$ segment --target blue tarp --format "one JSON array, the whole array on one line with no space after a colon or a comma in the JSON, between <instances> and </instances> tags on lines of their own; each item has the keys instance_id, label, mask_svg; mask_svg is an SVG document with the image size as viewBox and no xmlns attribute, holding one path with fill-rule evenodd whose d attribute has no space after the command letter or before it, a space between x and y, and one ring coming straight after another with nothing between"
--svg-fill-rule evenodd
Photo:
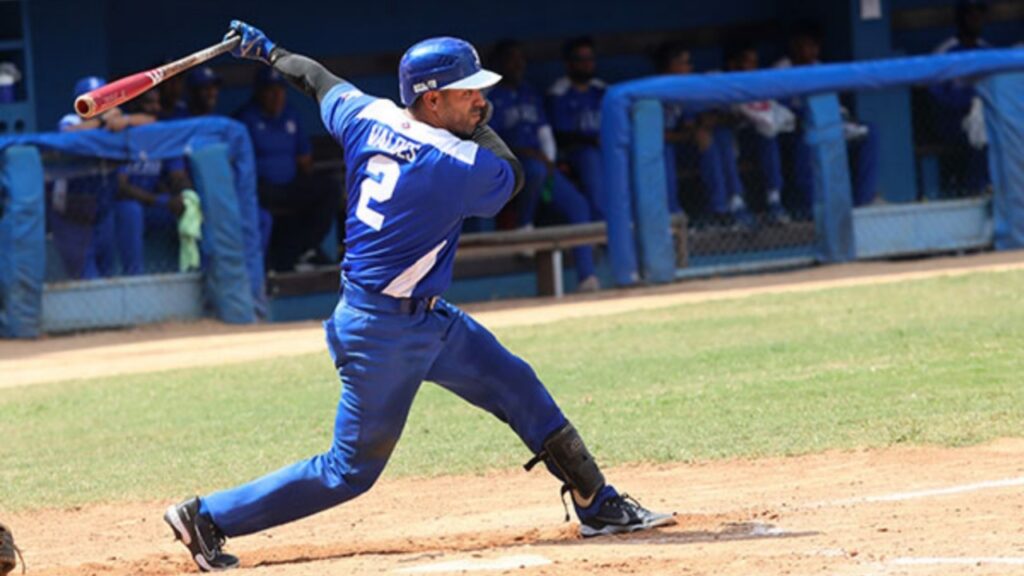
<instances>
[{"instance_id":1,"label":"blue tarp","mask_svg":"<svg viewBox=\"0 0 1024 576\"><path fill-rule=\"evenodd\" d=\"M213 191L228 190L234 188L232 171L227 159L225 145L219 144L205 147L189 156L193 178L198 189L212 191L204 195L202 234L206 262L205 285L220 319L228 323L243 324L255 321L252 295L246 288L245 240L240 227L236 224L240 219L239 204L228 194L218 194Z\"/></svg>"},{"instance_id":2,"label":"blue tarp","mask_svg":"<svg viewBox=\"0 0 1024 576\"><path fill-rule=\"evenodd\" d=\"M1024 248L1024 73L993 77L978 84L978 93L986 102L986 128L990 149L989 160L993 189L994 246L999 250Z\"/></svg>"},{"instance_id":3,"label":"blue tarp","mask_svg":"<svg viewBox=\"0 0 1024 576\"><path fill-rule=\"evenodd\" d=\"M0 151L0 201L3 213L0 217L0 336L11 338L33 338L39 336L40 328L42 289L45 267L45 220L42 176L37 149L17 146Z\"/></svg>"},{"instance_id":4,"label":"blue tarp","mask_svg":"<svg viewBox=\"0 0 1024 576\"><path fill-rule=\"evenodd\" d=\"M637 255L638 249L634 226L636 216L634 212L635 198L631 191L631 151L633 135L631 121L634 104L642 100L685 103L690 110L741 102L792 97L832 92L872 90L915 84L931 84L969 76L984 76L1007 71L1024 70L1024 49L1001 49L928 56L733 73L715 73L692 75L658 76L611 86L603 99L601 136L608 209L609 246L615 279L618 284L630 284L638 278Z\"/></svg>"},{"instance_id":5,"label":"blue tarp","mask_svg":"<svg viewBox=\"0 0 1024 576\"><path fill-rule=\"evenodd\" d=\"M244 257L255 313L263 317L266 311L263 259L259 234L255 160L251 142L246 128L241 123L225 117L210 116L201 118L156 123L115 133L104 130L92 130L69 133L42 133L0 137L0 151L15 145L29 145L52 149L70 154L124 161L178 158L212 144L223 143L227 145L233 174L244 246Z\"/></svg>"}]
</instances>

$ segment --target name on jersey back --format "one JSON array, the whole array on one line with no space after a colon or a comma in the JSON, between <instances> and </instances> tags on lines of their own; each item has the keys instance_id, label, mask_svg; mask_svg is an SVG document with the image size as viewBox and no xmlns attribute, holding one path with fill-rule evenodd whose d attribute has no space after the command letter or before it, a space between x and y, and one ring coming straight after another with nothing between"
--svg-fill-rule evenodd
<instances>
[{"instance_id":1,"label":"name on jersey back","mask_svg":"<svg viewBox=\"0 0 1024 576\"><path fill-rule=\"evenodd\" d=\"M407 139L397 134L386 126L379 124L375 124L371 127L369 136L367 140L367 144L395 157L412 163L415 159L421 144Z\"/></svg>"}]
</instances>

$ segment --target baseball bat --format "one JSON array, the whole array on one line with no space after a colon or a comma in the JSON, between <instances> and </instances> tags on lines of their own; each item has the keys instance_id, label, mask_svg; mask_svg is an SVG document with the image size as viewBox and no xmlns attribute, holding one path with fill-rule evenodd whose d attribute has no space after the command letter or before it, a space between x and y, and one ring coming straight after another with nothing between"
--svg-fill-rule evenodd
<instances>
[{"instance_id":1,"label":"baseball bat","mask_svg":"<svg viewBox=\"0 0 1024 576\"><path fill-rule=\"evenodd\" d=\"M79 96L74 103L75 110L81 118L89 119L138 96L167 79L235 48L240 41L240 37L234 36L217 44L198 51L173 62L125 77Z\"/></svg>"}]
</instances>

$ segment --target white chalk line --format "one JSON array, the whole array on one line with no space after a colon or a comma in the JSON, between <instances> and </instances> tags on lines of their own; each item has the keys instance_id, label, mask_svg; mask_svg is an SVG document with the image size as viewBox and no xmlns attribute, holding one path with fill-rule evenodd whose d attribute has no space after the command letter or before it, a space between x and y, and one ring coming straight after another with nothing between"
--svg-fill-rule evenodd
<instances>
[{"instance_id":1,"label":"white chalk line","mask_svg":"<svg viewBox=\"0 0 1024 576\"><path fill-rule=\"evenodd\" d=\"M547 558L539 555L515 555L492 559L458 560L403 568L395 571L396 573L415 574L454 572L489 571L509 570L521 568L547 565L553 562Z\"/></svg>"},{"instance_id":2,"label":"white chalk line","mask_svg":"<svg viewBox=\"0 0 1024 576\"><path fill-rule=\"evenodd\" d=\"M999 480L981 482L963 485L942 488L896 493L886 495L862 497L833 501L823 504L823 506L834 506L854 504L895 502L965 493L983 490L1024 486L1024 476Z\"/></svg>"},{"instance_id":3,"label":"white chalk line","mask_svg":"<svg viewBox=\"0 0 1024 576\"><path fill-rule=\"evenodd\" d=\"M894 559L887 562L888 565L907 566L953 565L981 565L985 564L1008 565L1024 565L1024 557L904 557Z\"/></svg>"}]
</instances>

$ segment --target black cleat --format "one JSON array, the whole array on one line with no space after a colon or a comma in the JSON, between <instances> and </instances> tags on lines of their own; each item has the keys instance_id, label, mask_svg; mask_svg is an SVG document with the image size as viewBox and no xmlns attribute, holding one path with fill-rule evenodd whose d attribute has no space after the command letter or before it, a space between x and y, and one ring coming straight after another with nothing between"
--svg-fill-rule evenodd
<instances>
[{"instance_id":1,"label":"black cleat","mask_svg":"<svg viewBox=\"0 0 1024 576\"><path fill-rule=\"evenodd\" d=\"M588 537L632 532L676 524L674 514L656 513L642 507L637 501L626 494L611 497L602 502L596 514L585 519L581 518L580 531L581 536Z\"/></svg>"},{"instance_id":2,"label":"black cleat","mask_svg":"<svg viewBox=\"0 0 1024 576\"><path fill-rule=\"evenodd\" d=\"M237 568L239 564L238 558L221 550L225 542L225 537L208 516L199 514L199 498L195 497L179 504L168 507L164 515L164 520L172 529L176 537L188 548L190 555L202 572L222 571Z\"/></svg>"}]
</instances>

